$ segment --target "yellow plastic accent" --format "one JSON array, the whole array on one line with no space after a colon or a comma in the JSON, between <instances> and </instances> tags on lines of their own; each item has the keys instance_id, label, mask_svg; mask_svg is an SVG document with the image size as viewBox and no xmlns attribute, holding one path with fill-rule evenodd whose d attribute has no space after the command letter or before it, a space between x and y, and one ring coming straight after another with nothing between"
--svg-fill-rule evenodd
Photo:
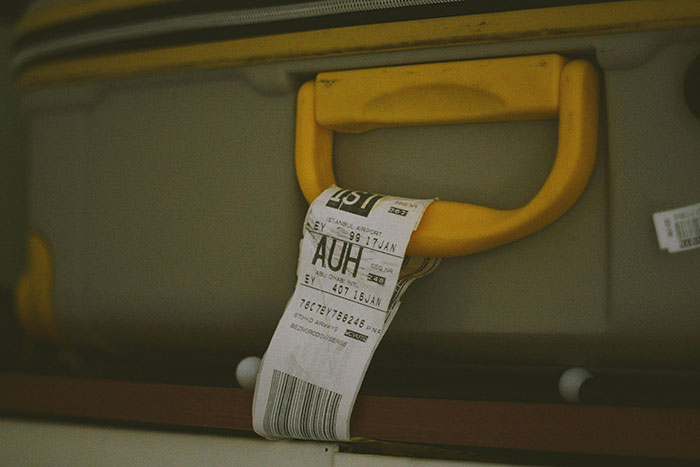
<instances>
[{"instance_id":1,"label":"yellow plastic accent","mask_svg":"<svg viewBox=\"0 0 700 467\"><path fill-rule=\"evenodd\" d=\"M37 339L50 340L55 342L58 340L53 309L53 264L51 251L48 242L44 236L37 232L31 232L28 237L27 264L24 271L19 280L16 289L16 310L21 326L28 335Z\"/></svg>"},{"instance_id":2,"label":"yellow plastic accent","mask_svg":"<svg viewBox=\"0 0 700 467\"><path fill-rule=\"evenodd\" d=\"M700 2L696 0L637 0L567 6L356 26L169 47L39 63L20 70L18 85L22 92L61 83L111 79L158 73L208 69L312 58L467 45L607 34L700 26ZM83 14L78 10L63 18L41 7L28 11L22 33L70 20Z\"/></svg>"},{"instance_id":3,"label":"yellow plastic accent","mask_svg":"<svg viewBox=\"0 0 700 467\"><path fill-rule=\"evenodd\" d=\"M296 136L295 143L295 164L297 177L305 197L312 200L324 190L335 183L332 161L332 150L333 132L320 126L312 115L315 110L315 83L311 81L302 85L297 96Z\"/></svg>"},{"instance_id":4,"label":"yellow plastic accent","mask_svg":"<svg viewBox=\"0 0 700 467\"><path fill-rule=\"evenodd\" d=\"M319 74L316 79L316 121L323 127L340 132L363 132L371 129L402 126L556 118L558 110L560 73L566 61L562 56L553 55L520 57L503 60L490 59L344 71Z\"/></svg>"},{"instance_id":5,"label":"yellow plastic accent","mask_svg":"<svg viewBox=\"0 0 700 467\"><path fill-rule=\"evenodd\" d=\"M366 75L374 78L381 73L383 82L354 80L346 86L340 74L321 74L315 82L306 83L299 91L297 107L296 160L298 181L306 199L311 202L336 180L332 171L332 132L317 122L316 113L321 107L323 119L333 122L334 128L360 129L381 127L385 124L427 124L433 121L421 117L422 108L401 102L400 95L411 73L419 78L420 88L429 93L427 78L435 79L438 99L433 103L423 99L427 114L434 117L442 105L448 106L451 116L460 121L480 121L479 114L487 121L494 120L494 109L508 110L510 101L521 118L534 118L551 105L551 96L558 94L559 133L557 154L550 174L537 195L525 206L512 210L501 210L470 204L437 200L429 206L418 229L412 235L407 251L407 255L449 257L471 254L511 242L541 230L565 213L575 202L584 190L593 169L597 148L599 77L593 65L583 59L565 63L560 57L544 56L484 60L481 65L472 63L464 67L489 71L488 79L474 78L474 87L486 83L487 90L465 88L470 96L486 95L488 104L458 113L449 103L452 99L460 101L458 94L465 89L462 84L451 87L445 79L452 79L454 75L440 76L433 64L377 69ZM534 102L510 96L509 85L521 89L520 79L534 86L534 97L548 96L544 105L538 109ZM548 91L540 90L528 77L534 63L545 63ZM325 86L333 87L325 81L330 75L352 96L340 97L340 93L320 91ZM390 95L386 100L387 106L376 109L371 103L378 96ZM340 99L340 106L333 101L319 102L323 95ZM553 78L552 66L560 70L558 79ZM388 118L393 106L398 109L397 116ZM367 113L369 124L362 124L363 111ZM362 76L361 72L348 72L355 78ZM527 63L519 77L516 69ZM502 74L492 72L498 67L504 67ZM439 66L460 67L457 63ZM455 95L448 93L445 89L454 89ZM342 107L347 104L353 109L348 111ZM332 116L334 108L341 117ZM531 115L525 108L536 109ZM378 94L372 91L374 87L380 88ZM445 119L437 117L440 123L446 123Z\"/></svg>"}]
</instances>

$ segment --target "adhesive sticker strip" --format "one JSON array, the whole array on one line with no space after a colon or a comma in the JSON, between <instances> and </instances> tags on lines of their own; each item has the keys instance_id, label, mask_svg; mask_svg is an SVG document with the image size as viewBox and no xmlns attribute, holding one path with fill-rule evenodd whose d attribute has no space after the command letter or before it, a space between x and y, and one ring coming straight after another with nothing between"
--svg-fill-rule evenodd
<instances>
[{"instance_id":1,"label":"adhesive sticker strip","mask_svg":"<svg viewBox=\"0 0 700 467\"><path fill-rule=\"evenodd\" d=\"M675 253L694 249L700 247L700 203L672 210L656 213L653 215L653 219L659 243L660 249L666 249L671 253Z\"/></svg>"},{"instance_id":2,"label":"adhesive sticker strip","mask_svg":"<svg viewBox=\"0 0 700 467\"><path fill-rule=\"evenodd\" d=\"M253 407L253 427L258 434L270 439L289 438L327 440L349 440L350 415L365 373L374 352L399 307L402 294L414 280L432 272L439 263L439 258L404 258L405 251L412 233L417 227L426 208L434 200L416 200L349 190L333 186L321 194L310 206L304 223L297 274L297 285L271 340L257 377Z\"/></svg>"}]
</instances>

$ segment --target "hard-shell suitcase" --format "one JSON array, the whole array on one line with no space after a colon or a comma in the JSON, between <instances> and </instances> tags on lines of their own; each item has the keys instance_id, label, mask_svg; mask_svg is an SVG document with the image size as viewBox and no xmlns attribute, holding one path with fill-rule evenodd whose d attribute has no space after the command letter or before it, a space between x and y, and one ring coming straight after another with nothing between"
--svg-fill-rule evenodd
<instances>
[{"instance_id":1,"label":"hard-shell suitcase","mask_svg":"<svg viewBox=\"0 0 700 467\"><path fill-rule=\"evenodd\" d=\"M208 359L227 361L263 352L293 288L302 220L307 207L295 170L296 95L302 84L326 72L511 57L550 56L587 60L599 70L601 85L597 153L591 179L571 209L545 229L513 242L468 255L444 259L436 272L413 285L376 356L376 364L388 367L512 365L690 369L700 364L700 249L673 254L659 248L653 214L700 203L700 125L697 94L700 53L700 8L696 2L639 0L457 15L437 9L432 18L372 22L352 15L318 13L317 19L339 18L348 25L329 27L294 17L295 4L231 12L199 11L192 1L167 8L156 2L68 2L35 6L17 27L15 62L29 134L30 176L30 263L18 287L18 313L26 329L76 349L94 349L128 358ZM334 135L333 162L338 186L377 193L468 202L506 210L524 205L537 194L551 170L558 142L557 118L418 126ZM260 36L250 18L261 11L273 12ZM697 220L685 224L685 240L700 237ZM486 97L474 93L460 105L473 105ZM436 91L428 85L415 93L417 100ZM376 18L389 11L374 5Z\"/></svg>"}]
</instances>

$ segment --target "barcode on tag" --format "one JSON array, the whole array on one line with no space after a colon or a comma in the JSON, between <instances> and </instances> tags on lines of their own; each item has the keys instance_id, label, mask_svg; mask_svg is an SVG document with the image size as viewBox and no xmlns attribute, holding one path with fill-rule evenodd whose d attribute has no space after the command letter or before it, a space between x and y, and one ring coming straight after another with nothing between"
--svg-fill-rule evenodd
<instances>
[{"instance_id":1,"label":"barcode on tag","mask_svg":"<svg viewBox=\"0 0 700 467\"><path fill-rule=\"evenodd\" d=\"M674 226L677 236L681 241L689 239L700 236L700 218L691 219L680 221L675 222Z\"/></svg>"},{"instance_id":2,"label":"barcode on tag","mask_svg":"<svg viewBox=\"0 0 700 467\"><path fill-rule=\"evenodd\" d=\"M264 430L275 437L282 438L314 439L321 440L337 440L336 427L336 421L338 413L338 407L342 398L341 394L328 390L278 370L273 370L270 393L268 399L263 422Z\"/></svg>"},{"instance_id":3,"label":"barcode on tag","mask_svg":"<svg viewBox=\"0 0 700 467\"><path fill-rule=\"evenodd\" d=\"M688 250L696 248L700 248L700 203L695 205L654 214L653 218L657 233L660 248L665 249L672 253Z\"/></svg>"}]
</instances>

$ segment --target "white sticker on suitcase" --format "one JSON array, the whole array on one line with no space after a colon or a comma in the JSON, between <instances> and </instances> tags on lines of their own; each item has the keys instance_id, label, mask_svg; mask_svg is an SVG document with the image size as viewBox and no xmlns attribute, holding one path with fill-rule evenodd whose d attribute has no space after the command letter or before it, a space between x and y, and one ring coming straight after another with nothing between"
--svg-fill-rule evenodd
<instances>
[{"instance_id":1,"label":"white sticker on suitcase","mask_svg":"<svg viewBox=\"0 0 700 467\"><path fill-rule=\"evenodd\" d=\"M401 198L343 189L333 186L322 193L310 206L304 224L297 274L297 285L275 331L258 373L253 404L253 426L257 433L270 439L287 438L330 440L349 440L350 415L363 378L372 356L400 304L401 295L412 281L433 271L439 263L439 258L403 258L411 233L417 228L424 211L432 201Z\"/></svg>"},{"instance_id":2,"label":"white sticker on suitcase","mask_svg":"<svg viewBox=\"0 0 700 467\"><path fill-rule=\"evenodd\" d=\"M660 249L667 249L670 253L674 253L694 249L700 247L700 203L697 204L663 212L655 213L653 217L659 243Z\"/></svg>"}]
</instances>

